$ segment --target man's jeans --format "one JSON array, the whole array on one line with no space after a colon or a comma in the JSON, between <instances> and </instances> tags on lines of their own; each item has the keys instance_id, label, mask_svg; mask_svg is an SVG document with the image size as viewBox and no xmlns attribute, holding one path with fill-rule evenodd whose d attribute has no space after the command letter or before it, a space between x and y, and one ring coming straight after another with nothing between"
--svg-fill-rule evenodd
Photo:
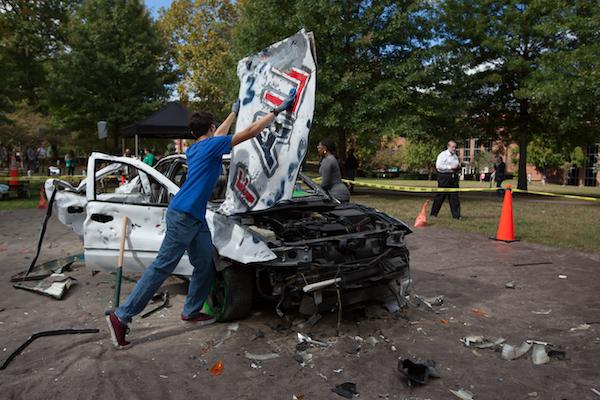
<instances>
[{"instance_id":1,"label":"man's jeans","mask_svg":"<svg viewBox=\"0 0 600 400\"><path fill-rule=\"evenodd\" d=\"M194 317L198 315L207 297L215 275L212 259L213 250L210 232L205 221L201 221L189 214L168 209L166 215L167 230L157 257L143 274L124 304L115 311L116 316L125 324L130 323L133 317L142 311L162 284L173 272L186 250L187 250L190 263L194 266L182 315L186 317Z\"/></svg>"}]
</instances>

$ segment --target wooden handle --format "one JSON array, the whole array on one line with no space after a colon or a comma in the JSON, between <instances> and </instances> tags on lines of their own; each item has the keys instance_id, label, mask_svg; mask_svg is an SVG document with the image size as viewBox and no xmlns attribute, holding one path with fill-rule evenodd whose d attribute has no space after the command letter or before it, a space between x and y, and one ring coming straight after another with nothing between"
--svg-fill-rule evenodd
<instances>
[{"instance_id":1,"label":"wooden handle","mask_svg":"<svg viewBox=\"0 0 600 400\"><path fill-rule=\"evenodd\" d=\"M123 219L122 230L122 234L120 242L119 255L118 260L117 267L121 268L123 265L125 242L127 234L128 217L126 215Z\"/></svg>"}]
</instances>

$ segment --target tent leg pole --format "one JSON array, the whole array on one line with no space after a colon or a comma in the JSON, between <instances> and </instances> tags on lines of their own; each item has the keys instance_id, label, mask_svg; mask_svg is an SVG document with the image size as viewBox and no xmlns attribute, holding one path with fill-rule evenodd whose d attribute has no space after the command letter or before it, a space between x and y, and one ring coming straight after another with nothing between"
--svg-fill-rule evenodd
<instances>
[{"instance_id":1,"label":"tent leg pole","mask_svg":"<svg viewBox=\"0 0 600 400\"><path fill-rule=\"evenodd\" d=\"M125 155L125 139L126 138L122 137L121 142L121 151L122 149L121 154L124 155Z\"/></svg>"},{"instance_id":2,"label":"tent leg pole","mask_svg":"<svg viewBox=\"0 0 600 400\"><path fill-rule=\"evenodd\" d=\"M138 148L139 144L138 140L138 136L136 133L135 138L135 155L136 159L139 159L139 150Z\"/></svg>"}]
</instances>

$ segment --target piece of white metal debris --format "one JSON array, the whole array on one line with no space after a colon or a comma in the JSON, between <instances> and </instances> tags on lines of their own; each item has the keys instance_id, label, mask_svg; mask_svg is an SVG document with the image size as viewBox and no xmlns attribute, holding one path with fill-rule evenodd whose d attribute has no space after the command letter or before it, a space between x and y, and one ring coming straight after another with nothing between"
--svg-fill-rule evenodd
<instances>
[{"instance_id":1,"label":"piece of white metal debris","mask_svg":"<svg viewBox=\"0 0 600 400\"><path fill-rule=\"evenodd\" d=\"M470 347L475 347L481 349L492 348L498 346L506 341L506 339L502 338L487 337L481 336L467 336L460 340L465 346Z\"/></svg>"},{"instance_id":2,"label":"piece of white metal debris","mask_svg":"<svg viewBox=\"0 0 600 400\"><path fill-rule=\"evenodd\" d=\"M547 315L551 313L552 311L552 309L542 310L544 309L537 311L532 311L533 314L542 315Z\"/></svg>"},{"instance_id":3,"label":"piece of white metal debris","mask_svg":"<svg viewBox=\"0 0 600 400\"><path fill-rule=\"evenodd\" d=\"M279 354L275 353L256 354L245 351L244 356L248 359L258 361L264 361L274 359L279 357Z\"/></svg>"},{"instance_id":4,"label":"piece of white metal debris","mask_svg":"<svg viewBox=\"0 0 600 400\"><path fill-rule=\"evenodd\" d=\"M535 343L534 345L533 343L532 357L532 361L534 365L539 365L547 363L551 360L550 359L547 354L546 350L546 346L541 344Z\"/></svg>"},{"instance_id":5,"label":"piece of white metal debris","mask_svg":"<svg viewBox=\"0 0 600 400\"><path fill-rule=\"evenodd\" d=\"M324 347L327 347L328 345L327 343L315 340L314 340L309 336L298 332L297 335L297 339L299 343L306 342L310 344L316 345Z\"/></svg>"},{"instance_id":6,"label":"piece of white metal debris","mask_svg":"<svg viewBox=\"0 0 600 400\"><path fill-rule=\"evenodd\" d=\"M503 344L502 351L502 358L506 360L514 360L519 358L526 354L532 347L532 343L525 341L518 347L507 344Z\"/></svg>"},{"instance_id":7,"label":"piece of white metal debris","mask_svg":"<svg viewBox=\"0 0 600 400\"><path fill-rule=\"evenodd\" d=\"M588 323L585 323L581 324L576 327L570 328L570 331L573 332L578 331L582 331L590 329L591 325L587 324Z\"/></svg>"},{"instance_id":8,"label":"piece of white metal debris","mask_svg":"<svg viewBox=\"0 0 600 400\"><path fill-rule=\"evenodd\" d=\"M595 388L591 388L591 391L595 394L600 397L600 391L596 390Z\"/></svg>"},{"instance_id":9,"label":"piece of white metal debris","mask_svg":"<svg viewBox=\"0 0 600 400\"><path fill-rule=\"evenodd\" d=\"M450 392L458 398L464 400L473 400L473 393L463 389L460 389L457 391L449 389Z\"/></svg>"},{"instance_id":10,"label":"piece of white metal debris","mask_svg":"<svg viewBox=\"0 0 600 400\"><path fill-rule=\"evenodd\" d=\"M562 279L567 279L567 275L561 275L563 274L557 276L559 277L557 278Z\"/></svg>"},{"instance_id":11,"label":"piece of white metal debris","mask_svg":"<svg viewBox=\"0 0 600 400\"><path fill-rule=\"evenodd\" d=\"M229 330L227 331L236 332L239 328L239 323L233 323L229 325L228 325L227 329Z\"/></svg>"},{"instance_id":12,"label":"piece of white metal debris","mask_svg":"<svg viewBox=\"0 0 600 400\"><path fill-rule=\"evenodd\" d=\"M379 339L378 341L375 337L371 336L370 336L366 339L366 343L367 343L374 347L379 343Z\"/></svg>"},{"instance_id":13,"label":"piece of white metal debris","mask_svg":"<svg viewBox=\"0 0 600 400\"><path fill-rule=\"evenodd\" d=\"M505 284L505 288L514 289L516 288L515 282L514 281L510 281Z\"/></svg>"}]
</instances>

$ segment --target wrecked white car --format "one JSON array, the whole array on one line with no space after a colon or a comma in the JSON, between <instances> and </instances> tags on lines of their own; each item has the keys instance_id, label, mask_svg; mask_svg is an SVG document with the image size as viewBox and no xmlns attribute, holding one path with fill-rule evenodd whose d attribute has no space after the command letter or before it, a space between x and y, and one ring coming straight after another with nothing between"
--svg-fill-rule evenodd
<instances>
[{"instance_id":1,"label":"wrecked white car","mask_svg":"<svg viewBox=\"0 0 600 400\"><path fill-rule=\"evenodd\" d=\"M409 256L403 237L412 231L406 224L379 211L355 204L340 204L299 171L306 156L315 103L316 66L311 35L303 30L294 35L238 62L240 110L236 122L236 131L240 131L281 103L292 89L296 91L296 99L291 109L278 115L272 124L256 137L233 148L230 160L226 162L206 214L215 249L216 282L207 302L211 312L223 321L245 317L251 309L255 293L275 301L279 315L288 307L299 306L302 313L313 316L322 308L332 309L340 297L344 305L369 298L392 299L400 306L404 304L404 294L410 283ZM141 272L155 259L165 232L165 213L170 200L186 179L186 162L183 156L166 157L153 168L135 159L93 153L89 159L87 180L76 188L63 181L47 180L46 189L49 198L57 187L54 202L60 221L71 226L83 238L86 264L93 269L112 271L115 267L124 216L130 219L125 244L124 271ZM193 269L185 255L173 273L183 276L190 275Z\"/></svg>"},{"instance_id":2,"label":"wrecked white car","mask_svg":"<svg viewBox=\"0 0 600 400\"><path fill-rule=\"evenodd\" d=\"M300 172L290 200L281 202L267 210L253 211L227 216L217 212L225 198L227 169L229 162L225 160L223 173L207 210L207 221L213 238L217 278L207 304L221 321L243 318L250 312L255 294L276 302L278 312L297 305L305 315L312 315L320 309L329 309L336 304L338 288L344 305L369 299L396 300L401 306L410 281L409 254L403 237L412 231L405 223L376 210L357 204L342 204L331 198L317 185ZM114 271L118 253L122 218L126 215L129 219L124 259L124 272L142 272L156 257L165 232L165 214L169 201L177 192L185 180L187 170L185 157L181 155L166 157L153 168L136 159L93 153L89 159L88 171L95 171L77 187L57 179L46 180L46 193L49 199L56 187L54 207L61 222L72 227L84 242L86 266L93 270ZM193 268L185 254L175 271L175 275L190 276Z\"/></svg>"}]
</instances>

